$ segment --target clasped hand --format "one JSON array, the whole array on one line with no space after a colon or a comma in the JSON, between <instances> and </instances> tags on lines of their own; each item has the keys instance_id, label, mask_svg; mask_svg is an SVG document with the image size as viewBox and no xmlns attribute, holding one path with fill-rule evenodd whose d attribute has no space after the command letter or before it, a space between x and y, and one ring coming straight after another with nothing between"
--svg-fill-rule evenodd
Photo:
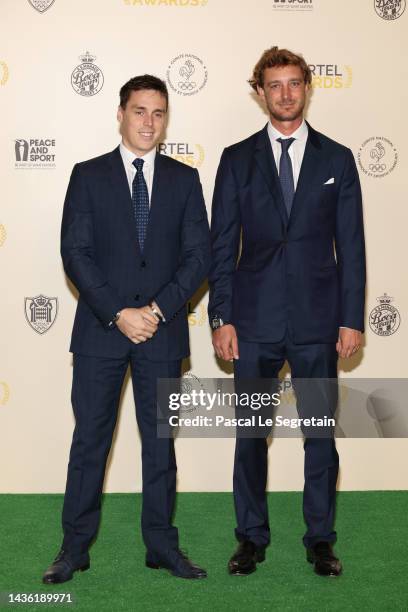
<instances>
[{"instance_id":1,"label":"clasped hand","mask_svg":"<svg viewBox=\"0 0 408 612\"><path fill-rule=\"evenodd\" d=\"M158 326L158 321L156 317L152 312L149 306L145 306L141 308L126 308L122 310L119 318L116 323L117 328L134 343L137 344L145 341L153 337L157 330Z\"/></svg>"}]
</instances>

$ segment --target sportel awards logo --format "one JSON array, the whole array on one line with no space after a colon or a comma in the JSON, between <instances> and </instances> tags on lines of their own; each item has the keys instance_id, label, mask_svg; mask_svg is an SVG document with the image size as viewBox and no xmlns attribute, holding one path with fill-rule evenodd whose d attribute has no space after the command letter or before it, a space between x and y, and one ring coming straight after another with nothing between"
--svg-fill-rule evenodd
<instances>
[{"instance_id":1,"label":"sportel awards logo","mask_svg":"<svg viewBox=\"0 0 408 612\"><path fill-rule=\"evenodd\" d=\"M299 11L309 11L313 10L313 0L273 0L273 9L283 11L288 11L292 10Z\"/></svg>"},{"instance_id":2,"label":"sportel awards logo","mask_svg":"<svg viewBox=\"0 0 408 612\"><path fill-rule=\"evenodd\" d=\"M396 149L392 142L383 137L371 137L362 144L358 152L357 159L359 166L365 175L376 178L381 178L388 175L395 167L398 161L398 154Z\"/></svg>"},{"instance_id":3,"label":"sportel awards logo","mask_svg":"<svg viewBox=\"0 0 408 612\"><path fill-rule=\"evenodd\" d=\"M173 142L168 142L164 143L159 143L158 148L159 152L194 168L199 168L202 164L204 162L205 156L203 147L199 144L193 145L189 143Z\"/></svg>"},{"instance_id":4,"label":"sportel awards logo","mask_svg":"<svg viewBox=\"0 0 408 612\"><path fill-rule=\"evenodd\" d=\"M312 73L312 88L333 89L349 88L352 84L352 68L348 65L341 66L337 64L309 64L309 67Z\"/></svg>"},{"instance_id":5,"label":"sportel awards logo","mask_svg":"<svg viewBox=\"0 0 408 612\"><path fill-rule=\"evenodd\" d=\"M204 304L199 304L196 310L193 310L191 302L188 302L188 322L191 327L197 326L202 327L206 323L207 319L207 313Z\"/></svg>"},{"instance_id":6,"label":"sportel awards logo","mask_svg":"<svg viewBox=\"0 0 408 612\"><path fill-rule=\"evenodd\" d=\"M5 242L7 237L7 233L4 225L2 224L0 224L0 247L2 247Z\"/></svg>"},{"instance_id":7,"label":"sportel awards logo","mask_svg":"<svg viewBox=\"0 0 408 612\"><path fill-rule=\"evenodd\" d=\"M53 169L56 167L55 160L55 139L16 139L14 142L15 164L15 169Z\"/></svg>"},{"instance_id":8,"label":"sportel awards logo","mask_svg":"<svg viewBox=\"0 0 408 612\"><path fill-rule=\"evenodd\" d=\"M0 381L0 406L2 406L6 405L9 400L10 396L10 391L9 387L7 383L3 381Z\"/></svg>"},{"instance_id":9,"label":"sportel awards logo","mask_svg":"<svg viewBox=\"0 0 408 612\"><path fill-rule=\"evenodd\" d=\"M26 319L29 324L37 333L42 334L48 331L55 321L58 310L58 299L55 297L51 298L41 294L35 297L25 297L25 313Z\"/></svg>"},{"instance_id":10,"label":"sportel awards logo","mask_svg":"<svg viewBox=\"0 0 408 612\"><path fill-rule=\"evenodd\" d=\"M9 70L7 64L3 61L0 60L0 85L3 86L7 83L9 76Z\"/></svg>"},{"instance_id":11,"label":"sportel awards logo","mask_svg":"<svg viewBox=\"0 0 408 612\"><path fill-rule=\"evenodd\" d=\"M181 54L173 59L167 69L166 75L169 86L177 93L184 96L190 96L198 93L206 85L208 76L207 69L202 60L198 57L192 54Z\"/></svg>"},{"instance_id":12,"label":"sportel awards logo","mask_svg":"<svg viewBox=\"0 0 408 612\"><path fill-rule=\"evenodd\" d=\"M389 336L393 334L398 330L401 320L399 312L391 303L395 299L387 295L385 292L384 294L376 299L381 303L372 310L369 316L369 324L372 331L380 336Z\"/></svg>"},{"instance_id":13,"label":"sportel awards logo","mask_svg":"<svg viewBox=\"0 0 408 612\"><path fill-rule=\"evenodd\" d=\"M47 9L51 7L55 0L28 0L30 5L40 13L44 13Z\"/></svg>"},{"instance_id":14,"label":"sportel awards logo","mask_svg":"<svg viewBox=\"0 0 408 612\"><path fill-rule=\"evenodd\" d=\"M80 95L88 97L97 94L102 88L104 81L103 74L99 67L94 64L96 57L91 55L88 51L85 54L79 57L82 63L73 70L71 77L71 84L75 92Z\"/></svg>"},{"instance_id":15,"label":"sportel awards logo","mask_svg":"<svg viewBox=\"0 0 408 612\"><path fill-rule=\"evenodd\" d=\"M406 6L406 0L374 0L374 7L377 14L383 19L388 21L398 19L404 13Z\"/></svg>"},{"instance_id":16,"label":"sportel awards logo","mask_svg":"<svg viewBox=\"0 0 408 612\"><path fill-rule=\"evenodd\" d=\"M180 7L196 7L205 6L208 4L208 0L123 0L126 5L131 6L157 6Z\"/></svg>"}]
</instances>

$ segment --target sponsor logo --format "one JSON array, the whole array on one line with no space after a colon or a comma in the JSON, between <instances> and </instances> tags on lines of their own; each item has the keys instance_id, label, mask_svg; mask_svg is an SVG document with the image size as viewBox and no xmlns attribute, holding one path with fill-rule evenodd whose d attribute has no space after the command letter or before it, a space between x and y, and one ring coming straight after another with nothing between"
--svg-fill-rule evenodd
<instances>
[{"instance_id":1,"label":"sponsor logo","mask_svg":"<svg viewBox=\"0 0 408 612\"><path fill-rule=\"evenodd\" d=\"M309 67L312 73L312 88L333 89L350 88L352 84L352 79L353 75L351 66L347 65L342 66L337 64L309 64Z\"/></svg>"},{"instance_id":2,"label":"sponsor logo","mask_svg":"<svg viewBox=\"0 0 408 612\"><path fill-rule=\"evenodd\" d=\"M6 230L4 225L0 224L0 247L3 246L4 243L7 237L7 235Z\"/></svg>"},{"instance_id":3,"label":"sponsor logo","mask_svg":"<svg viewBox=\"0 0 408 612\"><path fill-rule=\"evenodd\" d=\"M3 61L0 60L0 85L3 86L7 83L9 76L9 70L7 64Z\"/></svg>"},{"instance_id":4,"label":"sponsor logo","mask_svg":"<svg viewBox=\"0 0 408 612\"><path fill-rule=\"evenodd\" d=\"M55 0L28 0L29 4L40 13L44 12L51 7Z\"/></svg>"},{"instance_id":5,"label":"sponsor logo","mask_svg":"<svg viewBox=\"0 0 408 612\"><path fill-rule=\"evenodd\" d=\"M388 175L396 167L398 160L398 154L396 149L392 142L383 137L370 137L362 144L358 152L357 159L359 166L365 175L376 178L381 178Z\"/></svg>"},{"instance_id":6,"label":"sponsor logo","mask_svg":"<svg viewBox=\"0 0 408 612\"><path fill-rule=\"evenodd\" d=\"M198 326L202 326L206 323L207 319L207 313L204 304L199 304L196 310L193 311L191 302L188 303L188 322L191 327Z\"/></svg>"},{"instance_id":7,"label":"sponsor logo","mask_svg":"<svg viewBox=\"0 0 408 612\"><path fill-rule=\"evenodd\" d=\"M200 379L190 371L187 371L182 377L180 383L180 392L185 393L191 395L193 389L196 393L200 393L201 390L205 392L205 387ZM191 404L192 405L185 406L181 405L179 409L179 413L189 413L197 410L197 405ZM199 405L205 406L207 404L200 403Z\"/></svg>"},{"instance_id":8,"label":"sponsor logo","mask_svg":"<svg viewBox=\"0 0 408 612\"><path fill-rule=\"evenodd\" d=\"M377 14L383 19L388 21L398 19L404 13L406 6L406 0L374 0L374 7Z\"/></svg>"},{"instance_id":9,"label":"sponsor logo","mask_svg":"<svg viewBox=\"0 0 408 612\"><path fill-rule=\"evenodd\" d=\"M0 405L2 406L6 405L9 400L10 396L10 391L9 387L7 383L3 381L0 381Z\"/></svg>"},{"instance_id":10,"label":"sponsor logo","mask_svg":"<svg viewBox=\"0 0 408 612\"><path fill-rule=\"evenodd\" d=\"M369 317L369 324L372 331L379 336L389 336L395 333L398 329L400 325L401 319L399 312L391 303L395 299L384 293L383 295L377 298L377 301L381 303L371 311Z\"/></svg>"},{"instance_id":11,"label":"sponsor logo","mask_svg":"<svg viewBox=\"0 0 408 612\"><path fill-rule=\"evenodd\" d=\"M55 152L55 139L47 138L41 138L23 139L22 138L14 140L15 168L18 169L52 169L56 167L55 160L56 153Z\"/></svg>"},{"instance_id":12,"label":"sponsor logo","mask_svg":"<svg viewBox=\"0 0 408 612\"><path fill-rule=\"evenodd\" d=\"M189 96L197 94L203 89L207 82L208 75L206 67L201 59L195 55L182 53L171 61L166 73L168 83L172 90L183 96Z\"/></svg>"},{"instance_id":13,"label":"sponsor logo","mask_svg":"<svg viewBox=\"0 0 408 612\"><path fill-rule=\"evenodd\" d=\"M195 168L199 168L202 164L204 162L205 156L203 147L199 144L194 145L189 143L175 142L165 142L163 143L159 143L158 148L159 152L183 163Z\"/></svg>"},{"instance_id":14,"label":"sponsor logo","mask_svg":"<svg viewBox=\"0 0 408 612\"><path fill-rule=\"evenodd\" d=\"M35 297L25 297L25 313L26 319L29 324L37 333L42 334L48 331L55 321L58 310L58 299L55 297L48 297L41 294Z\"/></svg>"},{"instance_id":15,"label":"sponsor logo","mask_svg":"<svg viewBox=\"0 0 408 612\"><path fill-rule=\"evenodd\" d=\"M205 6L208 4L208 0L123 0L127 6L157 6L180 7L196 7Z\"/></svg>"},{"instance_id":16,"label":"sponsor logo","mask_svg":"<svg viewBox=\"0 0 408 612\"><path fill-rule=\"evenodd\" d=\"M93 63L96 58L87 51L85 54L79 57L82 63L73 70L71 77L71 84L75 92L80 95L89 97L98 93L102 88L104 81L103 74L99 67Z\"/></svg>"},{"instance_id":17,"label":"sponsor logo","mask_svg":"<svg viewBox=\"0 0 408 612\"><path fill-rule=\"evenodd\" d=\"M313 0L273 0L273 9L283 11L313 11Z\"/></svg>"}]
</instances>

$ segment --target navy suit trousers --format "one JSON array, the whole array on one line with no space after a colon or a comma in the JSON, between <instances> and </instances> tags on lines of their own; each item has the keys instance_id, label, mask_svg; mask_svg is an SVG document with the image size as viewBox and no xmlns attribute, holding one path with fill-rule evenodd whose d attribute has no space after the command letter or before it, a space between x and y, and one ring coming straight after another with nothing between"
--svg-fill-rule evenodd
<instances>
[{"instance_id":1,"label":"navy suit trousers","mask_svg":"<svg viewBox=\"0 0 408 612\"><path fill-rule=\"evenodd\" d=\"M252 386L255 379L276 379L286 359L290 365L292 379L320 378L331 379L331 386L335 385L335 391L337 395L337 354L335 344L295 345L287 333L284 339L277 343L257 343L239 341L239 359L234 362L234 376L237 390L244 384L244 379L251 379ZM250 438L237 436L234 469L234 499L237 522L236 536L239 541L251 540L258 546L269 545L270 533L266 493L267 475L267 458L268 448L266 434L264 438ZM319 541L335 541L336 535L334 528L336 486L339 462L338 455L333 437L312 438L307 436L304 443L305 457L304 478L303 512L307 530L302 542L307 548ZM319 397L319 404L316 408L316 417L333 416L333 394L322 393ZM303 416L300 393L296 393L298 416ZM311 416L309 408L306 416Z\"/></svg>"},{"instance_id":2,"label":"navy suit trousers","mask_svg":"<svg viewBox=\"0 0 408 612\"><path fill-rule=\"evenodd\" d=\"M106 465L115 428L121 392L127 369L130 364L136 410L136 415L142 442L143 503L142 508L142 535L147 549L161 558L166 557L167 551L178 548L178 530L172 524L176 490L176 463L173 437L157 438L157 425L156 386L158 378L178 378L181 374L181 361L152 362L146 359L144 345L136 345L125 358L113 358L97 357L74 354L74 365L72 395L72 404L76 422L72 441L62 519L64 535L63 548L68 551L74 560L79 563L85 562L89 559L88 550L97 533L100 521L102 492Z\"/></svg>"}]
</instances>

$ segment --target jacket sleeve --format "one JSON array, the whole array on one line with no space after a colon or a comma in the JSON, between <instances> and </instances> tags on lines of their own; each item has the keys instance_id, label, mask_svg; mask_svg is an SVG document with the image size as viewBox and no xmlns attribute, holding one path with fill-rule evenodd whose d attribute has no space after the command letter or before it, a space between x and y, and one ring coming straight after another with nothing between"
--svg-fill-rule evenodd
<instances>
[{"instance_id":1,"label":"jacket sleeve","mask_svg":"<svg viewBox=\"0 0 408 612\"><path fill-rule=\"evenodd\" d=\"M364 331L365 282L366 278L365 263L365 247L361 188L357 169L352 152L348 148L342 178L340 182L336 216L335 243L336 254L339 273L340 289L340 326Z\"/></svg>"},{"instance_id":2,"label":"jacket sleeve","mask_svg":"<svg viewBox=\"0 0 408 612\"><path fill-rule=\"evenodd\" d=\"M224 150L221 158L216 177L212 208L211 235L211 264L209 278L210 293L208 310L210 319L215 315L220 316L224 322L230 322L232 315L233 278L235 271L239 252L241 228L241 217L236 183L232 170L228 152Z\"/></svg>"},{"instance_id":3,"label":"jacket sleeve","mask_svg":"<svg viewBox=\"0 0 408 612\"><path fill-rule=\"evenodd\" d=\"M160 290L154 298L165 318L166 322L173 318L192 296L206 278L208 273L210 254L210 243L208 219L198 172L194 168L192 183L184 214L181 235L181 254L180 263L176 272L171 281Z\"/></svg>"},{"instance_id":4,"label":"jacket sleeve","mask_svg":"<svg viewBox=\"0 0 408 612\"><path fill-rule=\"evenodd\" d=\"M89 306L93 312L106 327L123 305L115 290L109 285L104 275L95 262L94 255L93 220L92 207L81 164L76 164L73 169L65 198L61 232L61 254L65 271L67 275L79 292L81 297Z\"/></svg>"}]
</instances>

